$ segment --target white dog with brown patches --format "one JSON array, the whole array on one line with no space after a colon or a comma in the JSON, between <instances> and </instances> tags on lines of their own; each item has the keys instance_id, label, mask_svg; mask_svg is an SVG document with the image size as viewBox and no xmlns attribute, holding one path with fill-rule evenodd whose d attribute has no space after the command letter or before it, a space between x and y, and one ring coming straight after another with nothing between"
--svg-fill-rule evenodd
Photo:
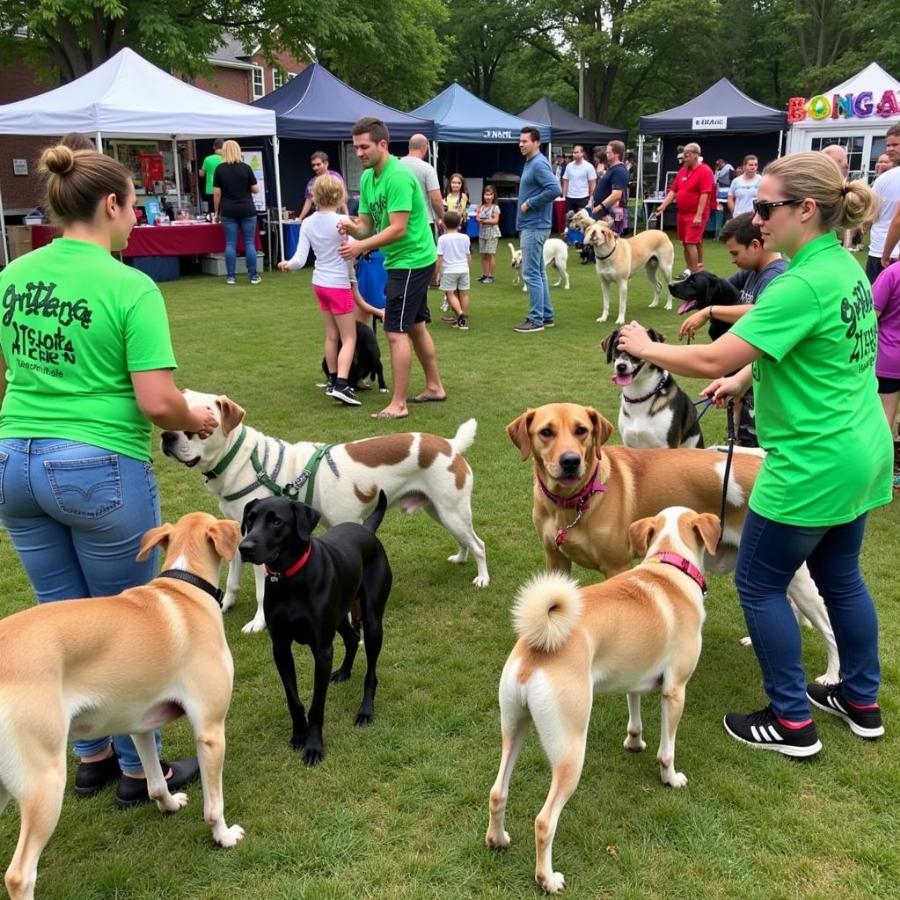
<instances>
[{"instance_id":1,"label":"white dog with brown patches","mask_svg":"<svg viewBox=\"0 0 900 900\"><path fill-rule=\"evenodd\" d=\"M553 771L549 794L535 821L536 861L535 878L545 892L556 894L565 888L564 876L552 868L552 844L561 811L580 782L594 692L626 694L629 715L624 747L636 753L645 749L640 712L640 696L660 686L662 698L661 735L657 758L662 782L677 789L686 785L688 779L675 766L675 734L684 709L685 689L700 657L706 583L702 571L705 552L714 554L721 529L717 516L674 506L630 525L630 537L635 555L645 557L641 564L602 583L582 588L568 576L557 572L537 576L519 592L512 615L519 638L504 667L499 688L502 740L500 769L490 794L490 819L485 841L490 848L505 849L511 841L505 829L505 812L512 771L530 725L533 721Z\"/></svg>"},{"instance_id":2,"label":"white dog with brown patches","mask_svg":"<svg viewBox=\"0 0 900 900\"><path fill-rule=\"evenodd\" d=\"M380 490L384 490L390 505L397 505L409 514L421 507L450 532L458 543L458 552L448 558L451 563L463 564L472 550L478 570L473 584L481 588L490 584L484 545L473 529L471 508L473 473L463 454L474 441L477 425L475 419L466 420L451 439L425 433L400 433L334 445L304 441L290 444L264 434L244 424L245 410L227 397L184 390L187 404L209 408L220 421L212 435L204 440L189 432L163 432L162 451L187 467L198 467L206 476L206 488L215 496L224 515L242 522L247 502L269 496L298 481L315 460L315 473L298 486L298 497L319 512L326 528L344 522L360 522L373 510ZM257 608L255 617L242 628L246 634L265 630L263 607L265 576L263 567L255 566ZM239 555L231 559L223 610L233 607L240 585L242 565Z\"/></svg>"},{"instance_id":3,"label":"white dog with brown patches","mask_svg":"<svg viewBox=\"0 0 900 900\"><path fill-rule=\"evenodd\" d=\"M548 238L543 245L543 263L546 268L551 266L556 270L559 277L554 283L552 287L558 287L562 284L564 290L570 290L570 283L567 270L568 254L568 246L563 240L556 238ZM511 255L511 264L514 271L513 285L517 285L521 282L523 286L523 292L528 289L522 278L522 270L523 260L522 251L509 244Z\"/></svg>"},{"instance_id":4,"label":"white dog with brown patches","mask_svg":"<svg viewBox=\"0 0 900 900\"><path fill-rule=\"evenodd\" d=\"M148 793L162 812L173 813L187 804L186 793L170 794L155 747L153 729L186 714L195 735L204 795L204 817L220 847L233 847L245 834L239 825L227 826L223 810L222 774L225 749L224 723L232 693L233 665L216 599L220 560L232 560L240 538L239 525L198 512L146 532L137 559L145 559L157 544L166 548L165 571L147 585L129 589L114 597L47 603L15 614L0 622L0 812L12 796L19 806L21 821L19 840L4 880L12 900L32 900L39 857L56 827L61 810L66 779L67 741L73 738L87 739L110 734L131 734L148 780Z\"/></svg>"}]
</instances>

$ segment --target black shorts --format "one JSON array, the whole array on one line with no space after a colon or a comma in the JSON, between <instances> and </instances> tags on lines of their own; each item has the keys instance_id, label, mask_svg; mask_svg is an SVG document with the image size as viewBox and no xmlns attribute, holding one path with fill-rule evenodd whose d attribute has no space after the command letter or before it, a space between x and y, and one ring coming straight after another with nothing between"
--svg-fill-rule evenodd
<instances>
[{"instance_id":1,"label":"black shorts","mask_svg":"<svg viewBox=\"0 0 900 900\"><path fill-rule=\"evenodd\" d=\"M581 209L587 208L591 201L591 196L581 198L566 198L566 212L576 212Z\"/></svg>"},{"instance_id":2,"label":"black shorts","mask_svg":"<svg viewBox=\"0 0 900 900\"><path fill-rule=\"evenodd\" d=\"M891 394L900 392L900 378L892 378L877 376L879 394Z\"/></svg>"},{"instance_id":3,"label":"black shorts","mask_svg":"<svg viewBox=\"0 0 900 900\"><path fill-rule=\"evenodd\" d=\"M867 257L866 264L866 274L871 284L874 284L874 282L883 269L880 256L876 257L871 255Z\"/></svg>"},{"instance_id":4,"label":"black shorts","mask_svg":"<svg viewBox=\"0 0 900 900\"><path fill-rule=\"evenodd\" d=\"M411 326L420 322L430 323L431 318L427 303L427 294L435 266L435 264L415 269L390 269L387 273L384 331L407 333Z\"/></svg>"}]
</instances>

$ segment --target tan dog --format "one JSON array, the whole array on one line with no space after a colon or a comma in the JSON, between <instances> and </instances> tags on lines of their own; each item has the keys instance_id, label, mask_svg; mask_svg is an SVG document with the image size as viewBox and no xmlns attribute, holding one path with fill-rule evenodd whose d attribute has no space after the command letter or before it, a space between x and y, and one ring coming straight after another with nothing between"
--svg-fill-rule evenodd
<instances>
[{"instance_id":1,"label":"tan dog","mask_svg":"<svg viewBox=\"0 0 900 900\"><path fill-rule=\"evenodd\" d=\"M662 698L661 735L657 758L662 782L677 789L687 784L687 778L675 768L675 739L685 700L685 689L700 657L705 585L702 570L704 551L714 554L720 530L718 517L678 507L631 524L630 534L635 554L646 557L641 565L601 583L582 588L561 572L537 576L520 591L513 612L518 640L505 665L500 680L502 751L499 772L490 794L490 819L485 842L490 848L507 848L511 840L505 829L505 812L511 774L529 726L533 721L553 771L549 795L535 821L536 861L535 879L546 892L556 894L566 886L563 874L553 870L552 845L560 813L580 781L594 692L627 694L628 722L624 748L636 752L643 750L640 696L660 686Z\"/></svg>"},{"instance_id":2,"label":"tan dog","mask_svg":"<svg viewBox=\"0 0 900 900\"><path fill-rule=\"evenodd\" d=\"M582 232L583 234L589 228L597 222L585 208L574 211L569 211L566 215L566 222L567 228L571 228Z\"/></svg>"},{"instance_id":3,"label":"tan dog","mask_svg":"<svg viewBox=\"0 0 900 900\"><path fill-rule=\"evenodd\" d=\"M129 589L114 597L49 603L23 611L0 621L0 811L12 796L19 806L21 818L19 841L4 880L12 900L33 898L39 857L58 822L65 788L67 743L70 738L88 739L109 734L131 734L148 781L148 793L162 812L175 812L187 804L186 793L170 794L156 751L152 730L186 713L195 735L204 795L204 816L218 845L232 848L244 835L241 826L226 826L223 809L222 775L225 747L224 723L232 692L233 666L218 605L208 591L173 577L158 577L145 586ZM145 559L157 544L167 548L165 566L203 579L217 592L220 559L231 560L240 539L238 524L197 512L182 517L175 526L166 524L145 533L137 559Z\"/></svg>"},{"instance_id":4,"label":"tan dog","mask_svg":"<svg viewBox=\"0 0 900 900\"><path fill-rule=\"evenodd\" d=\"M714 450L686 449L641 449L618 446L603 447L614 428L608 420L592 408L569 403L554 403L526 411L507 426L508 436L519 449L522 461L534 457L533 520L544 548L547 568L569 573L573 562L586 568L600 570L608 577L628 569L632 551L626 536L631 524L671 506L684 506L701 512L720 513L726 456ZM735 452L732 464L721 545L708 560L710 570L721 573L733 571L750 492L762 462L761 456L751 452ZM839 657L824 603L805 565L798 570L788 589L789 597L824 638L828 657L827 672L816 680L823 684L839 681Z\"/></svg>"},{"instance_id":5,"label":"tan dog","mask_svg":"<svg viewBox=\"0 0 900 900\"><path fill-rule=\"evenodd\" d=\"M625 324L629 278L642 267L653 287L654 295L650 307L657 307L661 291L665 289L668 298L665 309L672 309L672 298L668 291L674 260L674 249L671 241L663 231L656 229L645 231L631 238L620 237L604 221L597 221L587 228L584 235L584 245L593 247L595 256L595 270L600 281L603 298L603 310L596 322L607 322L610 304L609 285L614 283L618 286L619 306L616 324ZM663 279L660 283L660 269Z\"/></svg>"}]
</instances>

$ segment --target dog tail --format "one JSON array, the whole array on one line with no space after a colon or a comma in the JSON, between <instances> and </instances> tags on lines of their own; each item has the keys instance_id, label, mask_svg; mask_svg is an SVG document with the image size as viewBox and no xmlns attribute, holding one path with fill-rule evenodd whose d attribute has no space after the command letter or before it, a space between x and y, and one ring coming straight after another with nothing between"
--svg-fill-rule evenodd
<instances>
[{"instance_id":1,"label":"dog tail","mask_svg":"<svg viewBox=\"0 0 900 900\"><path fill-rule=\"evenodd\" d=\"M477 430L477 419L471 418L461 424L453 438L449 440L451 444L457 452L464 454L474 442Z\"/></svg>"},{"instance_id":2,"label":"dog tail","mask_svg":"<svg viewBox=\"0 0 900 900\"><path fill-rule=\"evenodd\" d=\"M533 649L552 653L559 649L566 641L580 616L582 605L582 598L578 583L567 575L557 572L549 572L536 575L519 590L512 612L514 628L519 636Z\"/></svg>"},{"instance_id":3,"label":"dog tail","mask_svg":"<svg viewBox=\"0 0 900 900\"><path fill-rule=\"evenodd\" d=\"M364 520L363 525L374 533L376 532L382 521L388 505L387 497L383 489L379 494L376 506L372 513Z\"/></svg>"}]
</instances>

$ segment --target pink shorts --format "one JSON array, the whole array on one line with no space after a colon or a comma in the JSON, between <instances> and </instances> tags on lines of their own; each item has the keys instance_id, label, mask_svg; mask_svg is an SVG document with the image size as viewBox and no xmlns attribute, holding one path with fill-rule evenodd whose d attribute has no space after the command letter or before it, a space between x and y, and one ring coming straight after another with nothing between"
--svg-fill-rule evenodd
<instances>
[{"instance_id":1,"label":"pink shorts","mask_svg":"<svg viewBox=\"0 0 900 900\"><path fill-rule=\"evenodd\" d=\"M342 315L354 312L355 304L351 288L327 287L312 284L313 290L321 310L336 315Z\"/></svg>"}]
</instances>

